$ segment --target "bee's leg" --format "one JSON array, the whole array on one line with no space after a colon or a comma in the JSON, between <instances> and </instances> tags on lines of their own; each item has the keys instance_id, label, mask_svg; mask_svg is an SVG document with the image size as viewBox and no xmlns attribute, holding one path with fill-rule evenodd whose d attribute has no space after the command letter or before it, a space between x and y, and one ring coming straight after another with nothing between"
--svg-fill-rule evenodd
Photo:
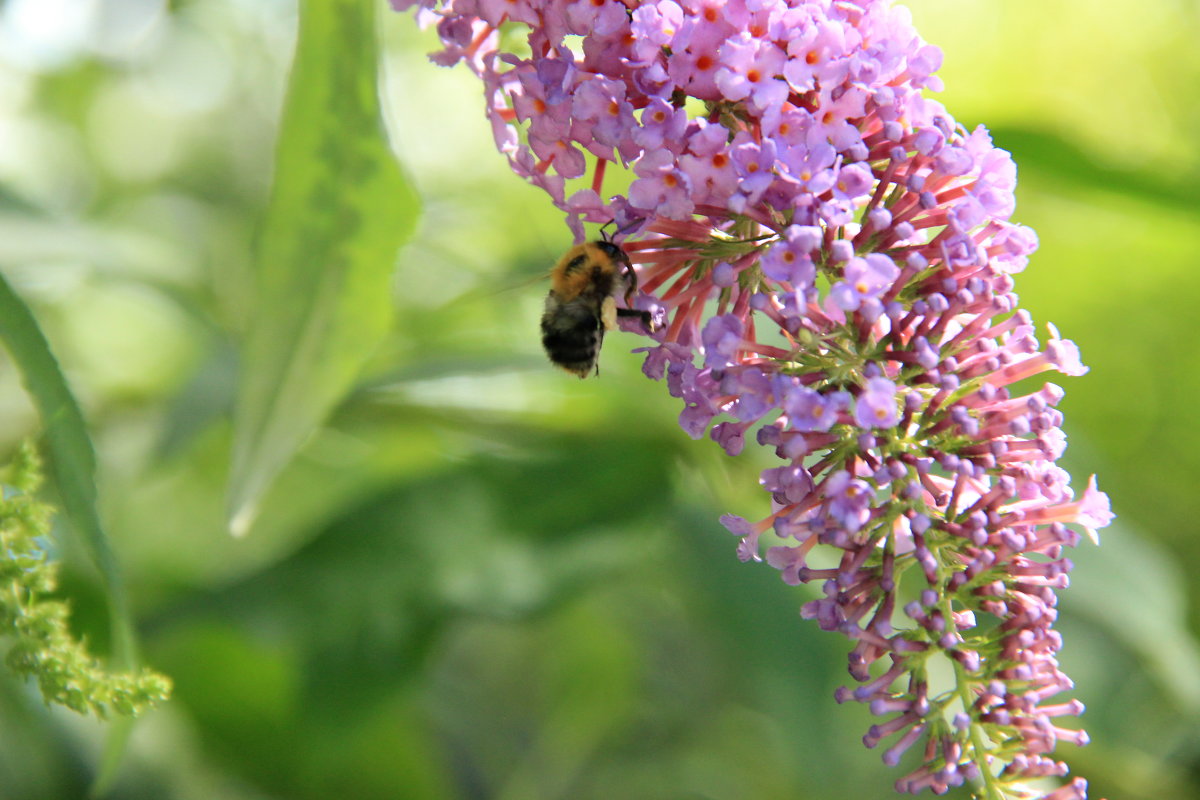
<instances>
[{"instance_id":1,"label":"bee's leg","mask_svg":"<svg viewBox=\"0 0 1200 800\"><path fill-rule=\"evenodd\" d=\"M624 296L627 306L631 306L633 298L637 291L638 283L636 272L627 261L623 266L623 274L627 281L627 287Z\"/></svg>"},{"instance_id":2,"label":"bee's leg","mask_svg":"<svg viewBox=\"0 0 1200 800\"><path fill-rule=\"evenodd\" d=\"M624 308L616 308L616 317L635 317L641 320L647 329L652 332L655 330L651 313L648 311Z\"/></svg>"},{"instance_id":3,"label":"bee's leg","mask_svg":"<svg viewBox=\"0 0 1200 800\"><path fill-rule=\"evenodd\" d=\"M597 376L600 374L599 363L599 354L602 348L605 331L605 327L602 325L596 329L596 350L594 356L594 375ZM608 302L612 302L611 297Z\"/></svg>"}]
</instances>

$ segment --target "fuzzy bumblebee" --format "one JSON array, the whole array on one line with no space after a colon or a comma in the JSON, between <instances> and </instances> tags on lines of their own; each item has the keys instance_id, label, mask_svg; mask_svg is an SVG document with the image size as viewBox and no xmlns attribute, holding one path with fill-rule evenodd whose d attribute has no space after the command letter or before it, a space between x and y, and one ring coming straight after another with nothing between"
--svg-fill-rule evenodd
<instances>
[{"instance_id":1,"label":"fuzzy bumblebee","mask_svg":"<svg viewBox=\"0 0 1200 800\"><path fill-rule=\"evenodd\" d=\"M548 356L554 364L582 378L598 371L597 361L605 332L616 327L618 317L638 317L650 329L651 317L649 312L617 307L615 298L620 294L628 307L637 287L637 279L628 255L617 245L605 239L574 246L559 261L550 273L551 284L541 321L542 341Z\"/></svg>"}]
</instances>

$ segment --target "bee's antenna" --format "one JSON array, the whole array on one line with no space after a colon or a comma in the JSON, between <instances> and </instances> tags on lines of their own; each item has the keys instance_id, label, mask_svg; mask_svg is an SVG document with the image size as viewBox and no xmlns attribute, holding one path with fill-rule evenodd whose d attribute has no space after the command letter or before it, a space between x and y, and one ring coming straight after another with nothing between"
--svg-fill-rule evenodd
<instances>
[{"instance_id":1,"label":"bee's antenna","mask_svg":"<svg viewBox=\"0 0 1200 800\"><path fill-rule=\"evenodd\" d=\"M615 219L611 219L599 228L599 233L602 241L612 243L613 236L618 235L622 232L619 230L613 235L609 234L606 229L610 226L615 224Z\"/></svg>"},{"instance_id":2,"label":"bee's antenna","mask_svg":"<svg viewBox=\"0 0 1200 800\"><path fill-rule=\"evenodd\" d=\"M617 229L611 234L606 231L607 227L616 225L617 221L615 217L602 226L599 231L602 240L608 242L615 244L615 239L625 233L641 226L646 222L645 218L637 217L628 220L625 225Z\"/></svg>"}]
</instances>

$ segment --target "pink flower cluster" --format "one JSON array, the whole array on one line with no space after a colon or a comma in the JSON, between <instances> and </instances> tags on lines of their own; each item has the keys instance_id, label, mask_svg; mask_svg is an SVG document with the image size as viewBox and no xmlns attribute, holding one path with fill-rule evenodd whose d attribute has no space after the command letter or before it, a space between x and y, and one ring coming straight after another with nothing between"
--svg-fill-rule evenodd
<instances>
[{"instance_id":1,"label":"pink flower cluster","mask_svg":"<svg viewBox=\"0 0 1200 800\"><path fill-rule=\"evenodd\" d=\"M1071 567L1062 550L1111 520L1107 499L1091 480L1078 498L1056 462L1064 449L1058 387L1024 381L1048 369L1075 376L1085 372L1076 348L1052 329L1043 346L1013 293L1013 280L1038 244L1030 229L1011 223L1016 167L982 127L967 133L923 89L938 90L939 50L920 41L905 10L882 0L422 0L417 18L436 24L445 48L433 58L444 65L464 61L482 78L497 144L516 172L547 191L581 240L584 222L615 222L640 276L637 305L660 318L644 369L684 402L680 425L695 438L707 433L733 455L741 451L749 432L781 460L760 477L771 507L757 522L726 515L743 560L765 558L791 584L819 582L824 596L804 606L803 615L852 639L849 671L859 686L838 693L887 718L866 734L868 748L893 737L883 756L890 765L921 741L919 761L896 789L939 793L972 780L988 798L1085 798L1087 784L1079 778L1043 795L1027 781L1067 773L1051 755L1058 740L1084 744L1086 735L1055 722L1083 710L1078 701L1050 702L1073 684L1058 668L1055 596Z\"/></svg>"}]
</instances>

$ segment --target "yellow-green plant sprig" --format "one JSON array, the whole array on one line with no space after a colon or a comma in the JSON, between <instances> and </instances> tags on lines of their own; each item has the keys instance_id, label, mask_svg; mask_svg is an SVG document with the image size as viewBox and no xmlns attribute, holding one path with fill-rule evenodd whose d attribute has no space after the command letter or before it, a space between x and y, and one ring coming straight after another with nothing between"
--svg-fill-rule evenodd
<instances>
[{"instance_id":1,"label":"yellow-green plant sprig","mask_svg":"<svg viewBox=\"0 0 1200 800\"><path fill-rule=\"evenodd\" d=\"M42 481L41 463L35 449L27 443L19 448L12 461L4 470L0 501L0 634L9 637L12 643L6 658L7 666L20 676L36 678L45 702L62 705L82 714L90 713L105 719L110 711L133 717L168 698L173 687L169 678L144 667L136 672L110 671L70 632L68 604L50 597L57 587L57 563L49 559L46 549L53 508L35 498Z\"/></svg>"}]
</instances>

